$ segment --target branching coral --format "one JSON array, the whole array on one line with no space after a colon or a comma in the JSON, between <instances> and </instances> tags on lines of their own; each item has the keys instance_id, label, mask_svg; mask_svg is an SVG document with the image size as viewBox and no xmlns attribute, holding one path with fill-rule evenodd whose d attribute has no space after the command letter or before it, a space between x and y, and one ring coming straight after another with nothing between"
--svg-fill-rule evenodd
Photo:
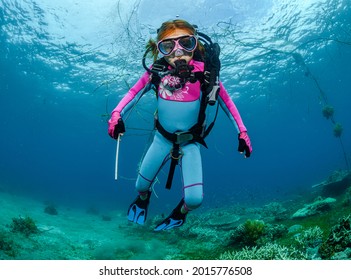
<instances>
[{"instance_id":1,"label":"branching coral","mask_svg":"<svg viewBox=\"0 0 351 280\"><path fill-rule=\"evenodd\" d=\"M319 226L315 226L303 231L303 232L295 236L295 239L298 243L302 249L312 248L316 247L322 243L323 233L323 232Z\"/></svg>"},{"instance_id":2,"label":"branching coral","mask_svg":"<svg viewBox=\"0 0 351 280\"><path fill-rule=\"evenodd\" d=\"M255 246L250 248L251 247L246 247L239 251L227 252L220 255L219 259L222 260L298 260L307 259L307 255L300 251L299 251L292 247L288 247L279 245L275 243L269 243L259 248Z\"/></svg>"},{"instance_id":3,"label":"branching coral","mask_svg":"<svg viewBox=\"0 0 351 280\"><path fill-rule=\"evenodd\" d=\"M287 227L281 224L273 224L275 225L270 224L266 224L265 233L265 239L269 241L272 241L278 238L280 238L284 236L288 231Z\"/></svg>"}]
</instances>

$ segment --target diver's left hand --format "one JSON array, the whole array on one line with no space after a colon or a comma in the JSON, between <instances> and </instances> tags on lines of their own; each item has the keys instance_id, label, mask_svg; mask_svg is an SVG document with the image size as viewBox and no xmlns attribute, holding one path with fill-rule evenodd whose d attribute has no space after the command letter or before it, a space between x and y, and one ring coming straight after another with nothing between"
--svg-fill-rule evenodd
<instances>
[{"instance_id":1,"label":"diver's left hand","mask_svg":"<svg viewBox=\"0 0 351 280\"><path fill-rule=\"evenodd\" d=\"M245 158L251 157L250 156L252 152L252 148L250 139L246 131L244 131L239 133L238 138L239 142L238 151L241 153L245 152Z\"/></svg>"}]
</instances>

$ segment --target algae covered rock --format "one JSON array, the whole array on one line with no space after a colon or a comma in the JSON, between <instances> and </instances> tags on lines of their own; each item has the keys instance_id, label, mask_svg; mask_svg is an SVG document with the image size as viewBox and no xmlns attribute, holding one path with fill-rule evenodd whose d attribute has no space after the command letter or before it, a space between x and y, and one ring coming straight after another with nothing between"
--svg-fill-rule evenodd
<instances>
[{"instance_id":1,"label":"algae covered rock","mask_svg":"<svg viewBox=\"0 0 351 280\"><path fill-rule=\"evenodd\" d=\"M280 221L284 220L288 217L287 214L287 209L284 208L281 203L276 202L272 202L270 203L265 205L262 210L263 215L267 218L269 217L274 221Z\"/></svg>"},{"instance_id":2,"label":"algae covered rock","mask_svg":"<svg viewBox=\"0 0 351 280\"><path fill-rule=\"evenodd\" d=\"M15 257L14 243L10 236L10 234L0 229L0 259L5 259L5 257L2 257L2 253L6 255L6 257L7 259L7 256L14 257Z\"/></svg>"},{"instance_id":3,"label":"algae covered rock","mask_svg":"<svg viewBox=\"0 0 351 280\"><path fill-rule=\"evenodd\" d=\"M351 172L347 171L335 171L324 183L322 186L322 190L321 195L326 196L324 197L333 196L337 196L343 194L347 190L350 185L351 187Z\"/></svg>"},{"instance_id":4,"label":"algae covered rock","mask_svg":"<svg viewBox=\"0 0 351 280\"><path fill-rule=\"evenodd\" d=\"M318 197L313 203L309 204L307 204L302 208L296 211L290 218L295 219L302 218L314 215L319 214L322 212L327 211L331 209L331 205L336 202L336 199L329 197L324 199L320 197Z\"/></svg>"},{"instance_id":5,"label":"algae covered rock","mask_svg":"<svg viewBox=\"0 0 351 280\"><path fill-rule=\"evenodd\" d=\"M58 212L55 206L51 205L49 205L45 207L44 211L46 214L53 215L58 215Z\"/></svg>"},{"instance_id":6,"label":"algae covered rock","mask_svg":"<svg viewBox=\"0 0 351 280\"><path fill-rule=\"evenodd\" d=\"M23 234L28 237L29 235L39 233L39 230L34 221L32 218L28 217L22 218L24 217L21 217L17 218L12 218L12 223L10 226L12 232L20 233Z\"/></svg>"}]
</instances>

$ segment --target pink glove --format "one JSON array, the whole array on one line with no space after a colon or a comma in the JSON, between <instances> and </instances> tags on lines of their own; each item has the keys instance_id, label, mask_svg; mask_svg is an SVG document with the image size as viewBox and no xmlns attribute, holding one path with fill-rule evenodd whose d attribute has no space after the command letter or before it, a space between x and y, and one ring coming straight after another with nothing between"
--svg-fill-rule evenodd
<instances>
[{"instance_id":1,"label":"pink glove","mask_svg":"<svg viewBox=\"0 0 351 280\"><path fill-rule=\"evenodd\" d=\"M239 143L238 150L241 154L242 153L245 151L245 158L250 157L250 156L252 152L252 148L250 139L246 131L242 131L244 132L240 132L238 136Z\"/></svg>"}]
</instances>

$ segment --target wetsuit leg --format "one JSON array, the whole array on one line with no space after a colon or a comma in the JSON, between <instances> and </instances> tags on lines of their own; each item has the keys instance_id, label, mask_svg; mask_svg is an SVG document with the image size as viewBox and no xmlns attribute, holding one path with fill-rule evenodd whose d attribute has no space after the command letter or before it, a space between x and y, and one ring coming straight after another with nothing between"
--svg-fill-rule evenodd
<instances>
[{"instance_id":1,"label":"wetsuit leg","mask_svg":"<svg viewBox=\"0 0 351 280\"><path fill-rule=\"evenodd\" d=\"M127 216L129 221L139 224L144 224L147 217L148 207L150 199L151 193L150 188L159 171L162 167L164 163L168 160L171 144L165 140L162 136L156 133L154 139L143 160L140 169L136 184L136 188L140 194L137 197L129 207ZM141 197L146 196L146 199Z\"/></svg>"},{"instance_id":2,"label":"wetsuit leg","mask_svg":"<svg viewBox=\"0 0 351 280\"><path fill-rule=\"evenodd\" d=\"M188 209L192 210L200 206L202 202L203 198L203 181L202 164L201 157L200 148L199 144L193 143L195 144L189 144L183 147L182 146L183 156L181 159L181 168L183 180L184 201Z\"/></svg>"},{"instance_id":3,"label":"wetsuit leg","mask_svg":"<svg viewBox=\"0 0 351 280\"><path fill-rule=\"evenodd\" d=\"M148 191L148 190L155 179L159 171L169 158L170 151L172 146L173 145L157 132L156 131L154 139L145 156L140 167L139 174L136 183L136 188L138 192L144 192Z\"/></svg>"},{"instance_id":4,"label":"wetsuit leg","mask_svg":"<svg viewBox=\"0 0 351 280\"><path fill-rule=\"evenodd\" d=\"M203 196L202 168L200 149L199 145L195 144L189 144L181 147L183 153L180 164L182 172L184 188L184 197L170 215L155 227L154 231L163 231L172 229L181 226L185 223L186 219L186 214L182 210L183 206L187 210L192 210L200 206L202 202Z\"/></svg>"}]
</instances>

